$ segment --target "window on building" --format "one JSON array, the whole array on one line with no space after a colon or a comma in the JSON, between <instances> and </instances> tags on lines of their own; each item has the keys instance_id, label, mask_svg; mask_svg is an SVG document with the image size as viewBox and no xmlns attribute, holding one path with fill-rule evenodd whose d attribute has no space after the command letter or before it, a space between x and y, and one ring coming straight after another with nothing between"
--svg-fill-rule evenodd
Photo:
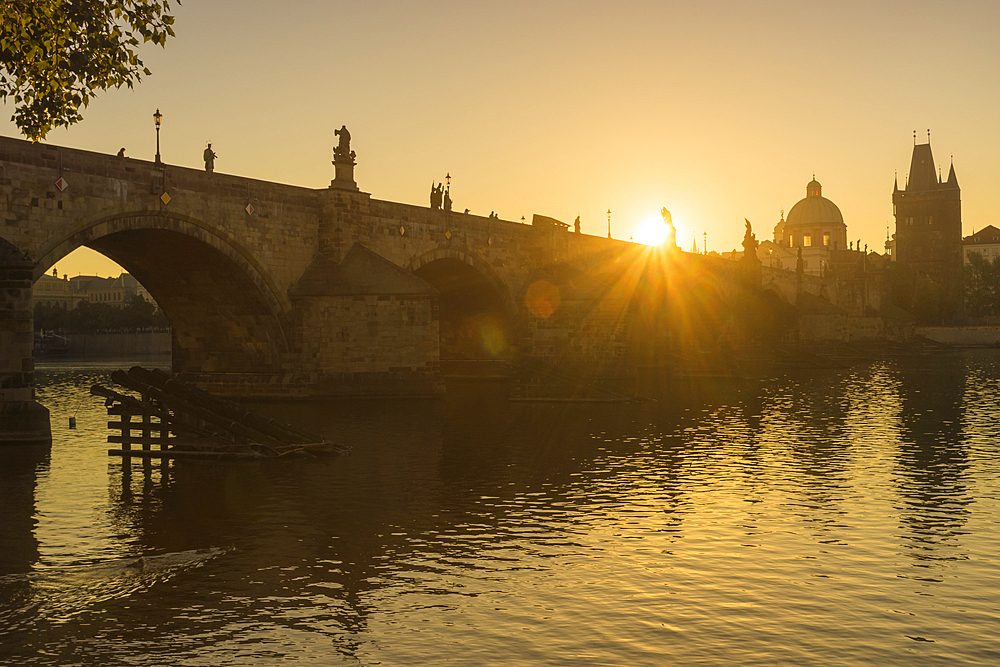
<instances>
[{"instance_id":1,"label":"window on building","mask_svg":"<svg viewBox=\"0 0 1000 667\"><path fill-rule=\"evenodd\" d=\"M823 246L830 246L831 240L831 233L827 232L823 232Z\"/></svg>"},{"instance_id":2,"label":"window on building","mask_svg":"<svg viewBox=\"0 0 1000 667\"><path fill-rule=\"evenodd\" d=\"M802 240L802 245L806 247L810 247L811 245L811 234L804 234Z\"/></svg>"},{"instance_id":3,"label":"window on building","mask_svg":"<svg viewBox=\"0 0 1000 667\"><path fill-rule=\"evenodd\" d=\"M793 247L794 245L793 240L794 242L793 236L790 235L788 239L788 245L789 247Z\"/></svg>"}]
</instances>

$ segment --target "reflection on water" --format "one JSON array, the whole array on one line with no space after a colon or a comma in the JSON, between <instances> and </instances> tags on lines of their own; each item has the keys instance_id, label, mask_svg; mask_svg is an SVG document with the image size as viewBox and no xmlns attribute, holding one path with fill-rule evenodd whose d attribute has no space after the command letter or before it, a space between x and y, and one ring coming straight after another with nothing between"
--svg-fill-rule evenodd
<instances>
[{"instance_id":1,"label":"reflection on water","mask_svg":"<svg viewBox=\"0 0 1000 667\"><path fill-rule=\"evenodd\" d=\"M286 659L303 664L630 664L866 665L879 661L933 665L997 662L998 523L1000 354L971 353L880 363L812 376L790 376L754 385L681 385L655 403L636 405L531 405L507 402L503 385L453 385L447 400L267 405L261 409L353 447L347 457L249 464L182 462L136 466L128 478L106 452L103 402L84 395L89 383L107 380L107 367L40 368L38 396L52 411L52 454L0 465L0 664L269 664ZM71 414L77 414L78 429L64 428Z\"/></svg>"}]
</instances>

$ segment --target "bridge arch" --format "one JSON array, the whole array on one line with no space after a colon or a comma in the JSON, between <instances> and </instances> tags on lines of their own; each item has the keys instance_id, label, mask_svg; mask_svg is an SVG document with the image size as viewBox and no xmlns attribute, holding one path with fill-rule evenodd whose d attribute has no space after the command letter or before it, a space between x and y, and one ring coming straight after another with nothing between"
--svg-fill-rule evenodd
<instances>
[{"instance_id":1,"label":"bridge arch","mask_svg":"<svg viewBox=\"0 0 1000 667\"><path fill-rule=\"evenodd\" d=\"M170 320L173 328L173 364L175 372L274 372L279 370L282 354L289 350L281 322L288 308L269 276L249 251L228 234L196 219L141 211L80 222L63 237L53 239L40 248L34 270L36 280L57 262L77 248L85 246L100 252L122 266L148 290Z\"/></svg>"},{"instance_id":2,"label":"bridge arch","mask_svg":"<svg viewBox=\"0 0 1000 667\"><path fill-rule=\"evenodd\" d=\"M435 287L440 293L440 352L442 362L498 359L509 360L517 356L519 336L518 313L507 285L486 262L466 249L453 247L439 247L413 257L406 268Z\"/></svg>"},{"instance_id":3,"label":"bridge arch","mask_svg":"<svg viewBox=\"0 0 1000 667\"><path fill-rule=\"evenodd\" d=\"M789 305L794 305L793 300L788 295L782 286L775 282L770 282L761 289L762 295L771 294L780 301Z\"/></svg>"}]
</instances>

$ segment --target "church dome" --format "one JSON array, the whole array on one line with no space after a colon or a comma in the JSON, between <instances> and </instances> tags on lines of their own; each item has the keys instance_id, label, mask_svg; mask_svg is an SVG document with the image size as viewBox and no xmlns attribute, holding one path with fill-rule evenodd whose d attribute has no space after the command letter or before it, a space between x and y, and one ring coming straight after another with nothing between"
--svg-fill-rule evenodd
<instances>
[{"instance_id":1,"label":"church dome","mask_svg":"<svg viewBox=\"0 0 1000 667\"><path fill-rule=\"evenodd\" d=\"M785 219L785 230L791 227L819 225L829 225L844 226L844 221L840 209L831 201L822 196L822 186L815 178L806 185L807 196L795 204L788 213Z\"/></svg>"}]
</instances>

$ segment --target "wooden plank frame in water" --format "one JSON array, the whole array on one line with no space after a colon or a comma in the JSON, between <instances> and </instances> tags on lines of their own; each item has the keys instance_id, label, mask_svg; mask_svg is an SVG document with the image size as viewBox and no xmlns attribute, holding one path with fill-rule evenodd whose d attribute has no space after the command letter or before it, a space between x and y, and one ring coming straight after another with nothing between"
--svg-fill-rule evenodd
<instances>
[{"instance_id":1,"label":"wooden plank frame in water","mask_svg":"<svg viewBox=\"0 0 1000 667\"><path fill-rule=\"evenodd\" d=\"M348 448L326 441L320 436L254 413L240 405L214 396L198 388L177 380L164 372L134 366L128 372L114 371L111 377L116 384L139 394L140 399L100 385L91 386L91 394L105 398L108 414L120 419L108 422L108 428L117 432L108 436L108 442L121 445L121 449L108 449L109 456L121 456L126 465L132 458L150 459L274 459L288 457L310 457L346 453Z\"/></svg>"}]
</instances>

